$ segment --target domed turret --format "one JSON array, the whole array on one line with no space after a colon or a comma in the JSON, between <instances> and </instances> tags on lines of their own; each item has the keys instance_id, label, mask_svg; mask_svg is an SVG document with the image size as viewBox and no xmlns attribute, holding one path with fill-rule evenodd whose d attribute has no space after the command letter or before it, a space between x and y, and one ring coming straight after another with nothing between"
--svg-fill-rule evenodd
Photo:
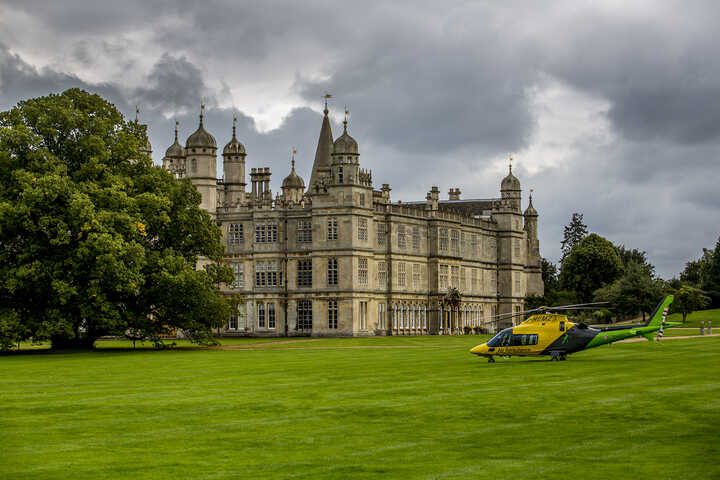
<instances>
[{"instance_id":1,"label":"domed turret","mask_svg":"<svg viewBox=\"0 0 720 480\"><path fill-rule=\"evenodd\" d=\"M166 150L165 157L172 158L177 158L185 156L185 150L179 142L178 137L178 122L176 122L174 143Z\"/></svg>"},{"instance_id":2,"label":"domed turret","mask_svg":"<svg viewBox=\"0 0 720 480\"><path fill-rule=\"evenodd\" d=\"M217 144L214 137L204 129L203 121L205 105L201 105L199 128L187 139L185 151L187 157L185 162L187 175L202 195L201 207L213 216L217 207L217 180L216 157Z\"/></svg>"},{"instance_id":3,"label":"domed turret","mask_svg":"<svg viewBox=\"0 0 720 480\"><path fill-rule=\"evenodd\" d=\"M512 164L510 164L509 170L509 174L502 180L501 185L501 191L514 191L521 190L520 181L513 175L512 170Z\"/></svg>"},{"instance_id":4,"label":"domed turret","mask_svg":"<svg viewBox=\"0 0 720 480\"><path fill-rule=\"evenodd\" d=\"M532 203L532 194L533 190L531 188L531 193L529 196L529 204L524 213L525 218L526 217L538 217L538 213L534 207Z\"/></svg>"},{"instance_id":5,"label":"domed turret","mask_svg":"<svg viewBox=\"0 0 720 480\"><path fill-rule=\"evenodd\" d=\"M304 181L301 177L296 174L295 167L295 162L294 157L292 161L292 166L290 174L283 180L282 185L282 189L289 188L297 188L304 189L305 187Z\"/></svg>"},{"instance_id":6,"label":"domed turret","mask_svg":"<svg viewBox=\"0 0 720 480\"><path fill-rule=\"evenodd\" d=\"M236 124L237 118L233 117L232 137L223 150L223 161L224 175L225 195L224 202L226 206L234 206L245 201L245 163L246 151L244 145L236 139Z\"/></svg>"},{"instance_id":7,"label":"domed turret","mask_svg":"<svg viewBox=\"0 0 720 480\"><path fill-rule=\"evenodd\" d=\"M345 154L358 155L358 145L354 138L350 136L347 132L347 117L344 122L344 131L342 135L335 140L333 147L333 155L341 155Z\"/></svg>"},{"instance_id":8,"label":"domed turret","mask_svg":"<svg viewBox=\"0 0 720 480\"><path fill-rule=\"evenodd\" d=\"M179 122L175 121L175 135L174 142L166 151L163 161L163 168L174 174L177 178L181 178L184 174L185 168L185 149L180 144L178 140L178 128Z\"/></svg>"},{"instance_id":9,"label":"domed turret","mask_svg":"<svg viewBox=\"0 0 720 480\"><path fill-rule=\"evenodd\" d=\"M186 142L186 149L195 148L210 148L217 149L217 144L215 138L208 132L204 129L203 118L204 104L201 111L199 127L194 133L189 136Z\"/></svg>"},{"instance_id":10,"label":"domed turret","mask_svg":"<svg viewBox=\"0 0 720 480\"><path fill-rule=\"evenodd\" d=\"M293 150L293 156L291 160L291 173L283 180L282 185L283 197L286 201L298 203L302 200L304 189L305 191L305 184L303 179L299 176L297 174L295 170L295 161L294 156L297 151Z\"/></svg>"},{"instance_id":11,"label":"domed turret","mask_svg":"<svg viewBox=\"0 0 720 480\"><path fill-rule=\"evenodd\" d=\"M242 155L246 155L246 151L243 144L237 140L236 135L236 127L235 123L237 120L236 116L233 119L233 131L231 140L227 143L223 150L223 156Z\"/></svg>"}]
</instances>

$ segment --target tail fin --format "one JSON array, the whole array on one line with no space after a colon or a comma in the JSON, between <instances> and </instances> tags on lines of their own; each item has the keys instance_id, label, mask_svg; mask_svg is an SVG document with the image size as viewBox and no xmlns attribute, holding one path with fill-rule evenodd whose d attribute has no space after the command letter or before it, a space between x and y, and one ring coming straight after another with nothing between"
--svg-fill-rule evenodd
<instances>
[{"instance_id":1,"label":"tail fin","mask_svg":"<svg viewBox=\"0 0 720 480\"><path fill-rule=\"evenodd\" d=\"M670 304L673 302L674 298L672 295L668 295L660 302L654 311L649 320L647 326L653 326L662 327L665 321L666 316L667 316Z\"/></svg>"}]
</instances>

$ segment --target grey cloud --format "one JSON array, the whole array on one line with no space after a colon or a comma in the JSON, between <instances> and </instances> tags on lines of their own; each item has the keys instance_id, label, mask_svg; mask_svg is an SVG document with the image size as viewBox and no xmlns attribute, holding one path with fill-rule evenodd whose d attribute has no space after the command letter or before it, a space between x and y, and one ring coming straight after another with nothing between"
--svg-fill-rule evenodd
<instances>
[{"instance_id":1,"label":"grey cloud","mask_svg":"<svg viewBox=\"0 0 720 480\"><path fill-rule=\"evenodd\" d=\"M199 109L200 103L215 103L214 93L206 87L202 73L199 68L184 57L175 57L166 53L156 62L147 78L147 86L136 89L133 95L137 100L152 109L168 114L180 111Z\"/></svg>"},{"instance_id":2,"label":"grey cloud","mask_svg":"<svg viewBox=\"0 0 720 480\"><path fill-rule=\"evenodd\" d=\"M515 169L525 189L535 187L543 254L557 259L562 228L574 210L585 212L590 229L626 245L647 250L662 276L675 274L704 247L713 245L718 233L720 198L713 179L720 153L720 63L716 53L720 20L716 2L669 2L627 5L559 3L426 3L378 2L332 6L324 2L141 2L129 0L123 4L20 2L6 4L25 10L45 26L49 37L67 35L79 69L100 54L135 69L133 61L151 55L122 42L125 37L149 38L154 51L169 52L157 60L140 89L111 78L94 86L81 81L75 71L39 70L5 48L0 50L0 103L5 109L21 99L77 86L102 94L131 116L136 102L141 104L141 120L149 124L156 162L171 142L174 117L180 120L183 140L196 128L199 104L204 98L210 106L205 121L221 147L230 138L233 110L216 107L244 85L274 80L281 65L297 72L293 90L317 110L302 107L291 111L277 129L260 133L253 118L239 111L238 136L248 149L248 167L270 166L275 190L288 171L291 147L298 147L298 172L308 180L320 123L319 102L326 89L335 95L331 106L338 119L346 102L351 110L350 133L359 141L362 165L373 169L375 183L391 183L394 199L420 200L430 186L438 184L445 196L449 187L461 187L464 196L496 196L501 175L488 160L533 146L536 123L529 93L548 77L608 103L607 119L617 137L604 146L585 138L572 146L579 154L558 167L546 167L533 176L520 165ZM342 125L333 125L337 137Z\"/></svg>"}]
</instances>

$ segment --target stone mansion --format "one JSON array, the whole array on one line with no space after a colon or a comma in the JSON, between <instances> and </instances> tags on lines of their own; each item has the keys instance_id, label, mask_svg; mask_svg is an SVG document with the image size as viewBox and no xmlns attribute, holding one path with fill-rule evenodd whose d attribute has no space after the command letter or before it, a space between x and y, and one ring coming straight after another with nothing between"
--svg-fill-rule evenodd
<instances>
[{"instance_id":1,"label":"stone mansion","mask_svg":"<svg viewBox=\"0 0 720 480\"><path fill-rule=\"evenodd\" d=\"M204 129L202 112L198 129L181 145L175 130L175 142L167 149L162 166L179 178L188 177L202 194L202 207L214 216L223 233L227 262L236 274L233 284L220 286L224 293L235 294L243 301L221 334L260 336L356 336L443 334L467 332L467 327L492 332L510 322L496 322L495 314L522 311L524 297L529 294L543 295L538 235L538 214L530 202L523 214L520 182L511 172L502 180L499 198L461 199L460 189L450 188L448 200L441 200L438 188L433 186L422 202L392 202L388 183L375 189L370 171L361 168L358 144L348 132L347 118L341 135L334 141L326 104L311 175L307 184L295 171L294 160L289 174L282 183L282 192L274 196L270 189L270 168L250 168L250 190L246 188L246 150L233 129L232 138L223 149L223 177L219 181L216 166L217 145L214 137ZM449 287L455 287L460 295L460 304L446 302Z\"/></svg>"}]
</instances>

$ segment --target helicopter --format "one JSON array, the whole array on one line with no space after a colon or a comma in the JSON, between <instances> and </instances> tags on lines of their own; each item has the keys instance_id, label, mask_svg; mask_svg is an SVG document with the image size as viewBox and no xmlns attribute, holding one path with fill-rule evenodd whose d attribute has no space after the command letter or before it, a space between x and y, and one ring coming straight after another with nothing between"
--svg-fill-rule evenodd
<instances>
[{"instance_id":1,"label":"helicopter","mask_svg":"<svg viewBox=\"0 0 720 480\"><path fill-rule=\"evenodd\" d=\"M556 312L599 308L604 302L585 304L568 305L557 307L541 307L531 310L510 315L505 317L533 314L528 319L516 326L504 329L487 342L472 348L469 353L488 358L489 363L495 363L494 356L526 356L549 355L552 361L566 360L566 356L572 353L629 338L638 336L652 340L656 332L662 332L664 327L681 325L676 322L665 322L669 307L675 297L668 295L657 306L647 322L643 324L600 327L591 327L584 323L574 323L569 321L567 316Z\"/></svg>"}]
</instances>

